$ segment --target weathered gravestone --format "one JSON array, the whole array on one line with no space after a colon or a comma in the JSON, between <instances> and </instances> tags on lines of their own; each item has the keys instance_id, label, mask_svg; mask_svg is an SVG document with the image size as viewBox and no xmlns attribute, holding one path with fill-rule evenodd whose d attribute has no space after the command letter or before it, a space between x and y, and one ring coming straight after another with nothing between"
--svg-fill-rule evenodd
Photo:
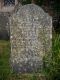
<instances>
[{"instance_id":1,"label":"weathered gravestone","mask_svg":"<svg viewBox=\"0 0 60 80\"><path fill-rule=\"evenodd\" d=\"M10 25L9 27L9 21L8 17L5 13L1 13L0 11L0 39L5 39L5 40L9 39L9 29Z\"/></svg>"},{"instance_id":2,"label":"weathered gravestone","mask_svg":"<svg viewBox=\"0 0 60 80\"><path fill-rule=\"evenodd\" d=\"M38 6L33 4L27 4L29 5L25 5L21 7L20 7L18 11L14 13L10 20L11 25L10 27L10 31L11 47L11 64L14 71L19 72L37 72L39 69L41 72L43 65L43 56L46 54L51 54L51 50L52 42L51 44L52 40L51 42L52 34L52 18L46 13Z\"/></svg>"}]
</instances>

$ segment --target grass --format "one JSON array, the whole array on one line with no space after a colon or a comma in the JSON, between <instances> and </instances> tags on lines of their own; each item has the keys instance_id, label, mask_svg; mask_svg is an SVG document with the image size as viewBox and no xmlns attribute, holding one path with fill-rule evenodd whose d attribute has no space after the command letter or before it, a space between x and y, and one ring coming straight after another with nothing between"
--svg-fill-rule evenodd
<instances>
[{"instance_id":1,"label":"grass","mask_svg":"<svg viewBox=\"0 0 60 80\"><path fill-rule=\"evenodd\" d=\"M5 80L5 77L7 79L10 72L9 57L10 57L10 45L9 41L0 40L0 80Z\"/></svg>"},{"instance_id":2,"label":"grass","mask_svg":"<svg viewBox=\"0 0 60 80\"><path fill-rule=\"evenodd\" d=\"M60 80L60 34L54 34L53 37L53 43L52 52L53 50L52 54L53 52L52 57L52 65L53 63L52 67L51 72L50 70L52 77L52 79L55 80Z\"/></svg>"},{"instance_id":3,"label":"grass","mask_svg":"<svg viewBox=\"0 0 60 80\"><path fill-rule=\"evenodd\" d=\"M0 80L45 80L45 76L43 76L46 75L47 76L47 80L60 80L60 75L59 77L60 73L60 34L55 34L55 32L53 38L52 42L53 46L52 47L52 59L49 61L48 57L46 57L45 61L48 60L46 64L48 64L48 66L43 69L43 73L45 75L42 75L40 73L36 73L28 74L30 73L20 74L16 74L12 72L9 62L10 54L10 42L8 41L0 40Z\"/></svg>"},{"instance_id":4,"label":"grass","mask_svg":"<svg viewBox=\"0 0 60 80\"><path fill-rule=\"evenodd\" d=\"M52 56L51 60L49 60L49 56L46 57L45 55L46 58L44 60L45 64L49 65L47 66L45 66L43 71L46 76L47 74L48 79L46 80L60 80L60 34L53 33L55 34L53 34L52 45Z\"/></svg>"}]
</instances>

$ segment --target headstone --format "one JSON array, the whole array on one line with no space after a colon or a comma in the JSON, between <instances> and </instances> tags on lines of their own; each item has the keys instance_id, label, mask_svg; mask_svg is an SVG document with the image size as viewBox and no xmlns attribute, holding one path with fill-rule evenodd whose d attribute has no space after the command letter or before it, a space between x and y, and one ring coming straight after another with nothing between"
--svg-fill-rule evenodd
<instances>
[{"instance_id":1,"label":"headstone","mask_svg":"<svg viewBox=\"0 0 60 80\"><path fill-rule=\"evenodd\" d=\"M51 16L50 16L46 13L38 6L34 4L28 4L26 5L25 5L19 8L18 11L13 14L10 20L10 32L11 48L11 64L14 71L21 73L24 72L22 73L27 72L38 72L40 70L41 72L43 65L43 56L46 54L51 54L51 49L52 43L51 38L52 40L52 20Z\"/></svg>"},{"instance_id":2,"label":"headstone","mask_svg":"<svg viewBox=\"0 0 60 80\"><path fill-rule=\"evenodd\" d=\"M9 20L8 16L4 13L0 13L0 39L5 39L5 40L9 39L9 28L10 28L9 24Z\"/></svg>"}]
</instances>

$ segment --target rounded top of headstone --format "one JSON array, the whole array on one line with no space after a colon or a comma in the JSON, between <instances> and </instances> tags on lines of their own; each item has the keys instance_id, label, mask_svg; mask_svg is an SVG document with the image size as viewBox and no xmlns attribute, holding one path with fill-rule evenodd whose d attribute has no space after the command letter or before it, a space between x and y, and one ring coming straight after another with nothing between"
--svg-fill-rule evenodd
<instances>
[{"instance_id":1,"label":"rounded top of headstone","mask_svg":"<svg viewBox=\"0 0 60 80\"><path fill-rule=\"evenodd\" d=\"M45 13L43 9L40 7L34 4L29 4L19 7L17 11L13 14L11 18L12 18L12 21L16 20L22 22L23 21L25 23L32 22L30 21L35 22L39 22L40 21L42 25L47 24L45 25L49 25L49 23L51 20L52 19L50 15L49 17L48 13Z\"/></svg>"},{"instance_id":2,"label":"rounded top of headstone","mask_svg":"<svg viewBox=\"0 0 60 80\"><path fill-rule=\"evenodd\" d=\"M42 13L41 16L43 13L45 13L43 9L39 6L35 4L28 4L23 6L19 6L18 13L19 11L21 12L22 11L24 12L28 10L28 11L31 11L32 12L32 11L40 11L40 13ZM20 11L20 10L22 10ZM37 12L38 13L38 12Z\"/></svg>"}]
</instances>

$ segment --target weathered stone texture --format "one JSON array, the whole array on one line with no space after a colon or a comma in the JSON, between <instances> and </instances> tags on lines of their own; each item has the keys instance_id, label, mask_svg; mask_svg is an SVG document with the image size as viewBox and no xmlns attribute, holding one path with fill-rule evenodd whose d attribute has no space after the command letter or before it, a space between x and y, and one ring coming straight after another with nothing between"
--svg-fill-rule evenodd
<instances>
[{"instance_id":1,"label":"weathered stone texture","mask_svg":"<svg viewBox=\"0 0 60 80\"><path fill-rule=\"evenodd\" d=\"M42 70L43 62L43 56L46 54L50 54L51 50L52 42L51 43L52 35L52 18L46 13L38 6L33 4L27 4L29 5L25 5L19 8L19 10L15 13L13 15L10 20L11 25L10 28L10 32L11 48L11 59L13 71L14 70L18 72L37 72L40 68L40 72Z\"/></svg>"}]
</instances>

